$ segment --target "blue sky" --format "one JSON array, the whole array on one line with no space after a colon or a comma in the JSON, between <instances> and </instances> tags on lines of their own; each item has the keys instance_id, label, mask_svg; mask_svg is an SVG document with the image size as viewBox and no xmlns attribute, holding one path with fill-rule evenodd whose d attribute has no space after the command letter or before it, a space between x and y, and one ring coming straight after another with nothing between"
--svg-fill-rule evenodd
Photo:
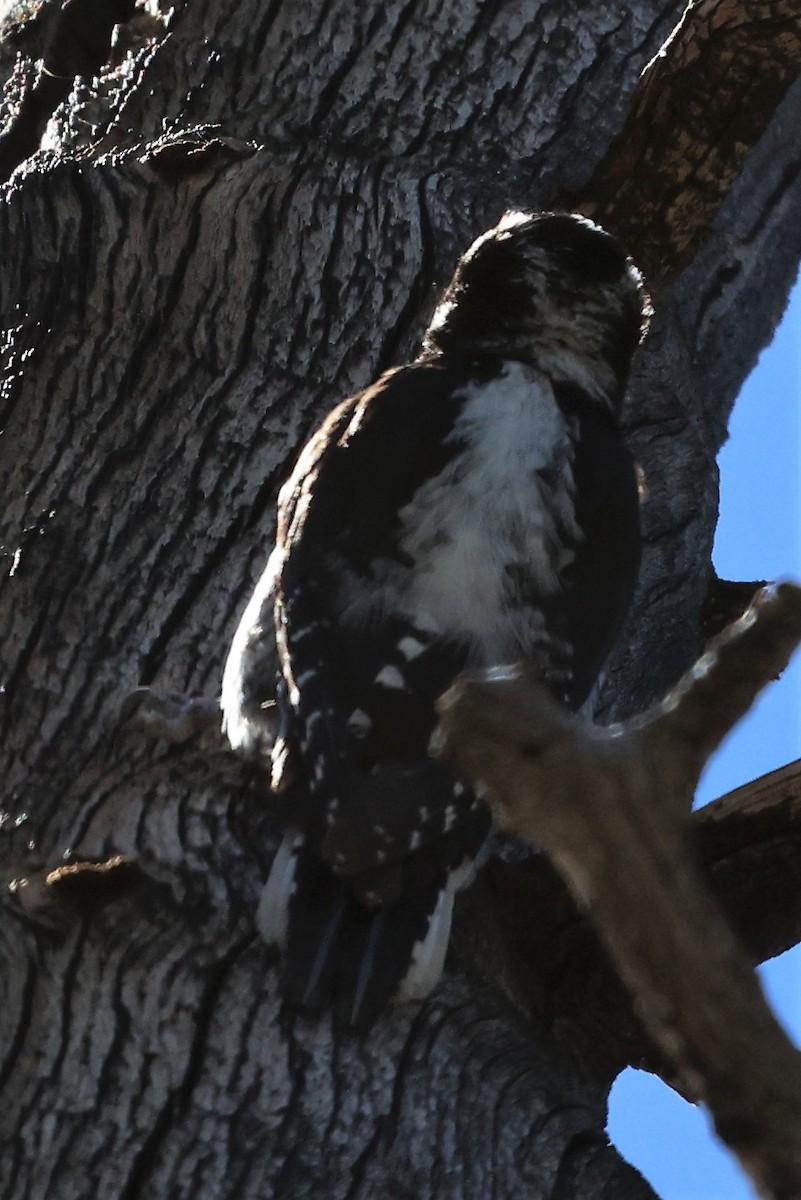
<instances>
[{"instance_id":1,"label":"blue sky","mask_svg":"<svg viewBox=\"0 0 801 1200\"><path fill-rule=\"evenodd\" d=\"M797 284L784 318L771 345L764 352L738 399L730 428L730 438L721 453L721 513L713 556L719 576L730 579L791 578L801 582L801 285ZM717 1143L704 1112L687 1104L653 1076L629 1070L615 1083L610 1108L610 1136L618 1148L647 1177L663 1200L755 1200L755 1192L729 1154ZM769 688L717 754L702 781L697 801L702 804L745 782L801 756L801 650L781 680ZM793 1039L801 1046L801 947L765 965L760 971L764 988Z\"/></svg>"}]
</instances>

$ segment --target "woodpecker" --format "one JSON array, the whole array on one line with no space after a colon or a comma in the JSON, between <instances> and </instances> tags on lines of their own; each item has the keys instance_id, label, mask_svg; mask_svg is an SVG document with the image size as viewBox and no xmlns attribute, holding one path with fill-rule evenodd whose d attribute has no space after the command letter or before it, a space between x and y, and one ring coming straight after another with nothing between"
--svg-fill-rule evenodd
<instances>
[{"instance_id":1,"label":"woodpecker","mask_svg":"<svg viewBox=\"0 0 801 1200\"><path fill-rule=\"evenodd\" d=\"M636 582L640 544L636 471L618 422L631 360L646 327L648 307L640 275L610 235L584 217L569 214L510 212L466 250L427 330L419 356L338 405L310 439L279 496L276 546L237 630L223 675L223 723L234 748L272 757L271 787L282 794L287 827L259 904L258 925L265 939L282 947L284 996L290 1004L313 1013L330 1008L341 1025L366 1031L391 1000L422 998L435 986L445 959L455 892L469 880L490 832L490 813L468 784L426 753L436 722L435 701L462 670L525 660L563 702L575 710L586 700L621 625Z\"/></svg>"}]
</instances>

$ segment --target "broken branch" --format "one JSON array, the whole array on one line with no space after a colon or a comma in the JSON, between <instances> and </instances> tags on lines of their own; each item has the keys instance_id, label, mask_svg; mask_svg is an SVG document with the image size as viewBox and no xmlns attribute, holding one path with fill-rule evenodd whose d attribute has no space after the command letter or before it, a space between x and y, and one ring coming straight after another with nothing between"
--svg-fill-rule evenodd
<instances>
[{"instance_id":1,"label":"broken branch","mask_svg":"<svg viewBox=\"0 0 801 1200\"><path fill-rule=\"evenodd\" d=\"M663 703L634 721L604 729L587 725L561 707L522 667L462 679L440 702L444 755L486 792L500 826L543 847L593 920L652 1040L674 1067L684 1092L707 1102L720 1135L735 1152L765 1195L783 1200L801 1196L801 1059L770 1012L748 959L704 885L686 837L692 793L704 761L766 683L782 669L801 637L801 589L787 585L761 592L747 614L721 635Z\"/></svg>"}]
</instances>

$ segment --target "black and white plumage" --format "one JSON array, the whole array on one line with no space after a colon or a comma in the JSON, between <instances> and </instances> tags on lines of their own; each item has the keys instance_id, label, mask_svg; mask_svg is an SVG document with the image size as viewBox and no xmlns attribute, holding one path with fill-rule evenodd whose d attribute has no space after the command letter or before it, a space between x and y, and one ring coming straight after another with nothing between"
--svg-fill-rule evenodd
<instances>
[{"instance_id":1,"label":"black and white plumage","mask_svg":"<svg viewBox=\"0 0 801 1200\"><path fill-rule=\"evenodd\" d=\"M463 668L527 660L556 693L575 709L584 701L616 635L633 591L639 556L638 500L633 463L621 440L617 421L632 355L642 334L645 304L639 275L610 236L578 215L510 213L468 249L431 323L420 357L337 406L306 446L279 496L277 545L235 636L222 683L225 726L235 747L265 752L274 740L275 719L265 706L273 694L277 646L279 735L272 750L273 783L294 815L263 893L258 921L264 937L284 947L284 991L289 1002L314 1011L331 1006L343 1023L365 1029L393 996L423 996L435 985L447 947L454 893L467 880L490 830L488 810L448 767L427 757L437 699Z\"/></svg>"}]
</instances>

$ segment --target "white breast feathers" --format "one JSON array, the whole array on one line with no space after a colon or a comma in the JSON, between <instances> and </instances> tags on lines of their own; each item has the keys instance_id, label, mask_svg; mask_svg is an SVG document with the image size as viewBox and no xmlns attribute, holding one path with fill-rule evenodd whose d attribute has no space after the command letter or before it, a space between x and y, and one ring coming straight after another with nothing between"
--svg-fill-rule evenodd
<instances>
[{"instance_id":1,"label":"white breast feathers","mask_svg":"<svg viewBox=\"0 0 801 1200\"><path fill-rule=\"evenodd\" d=\"M573 558L580 533L574 517L573 444L571 423L557 404L548 378L518 362L507 362L498 378L464 388L465 402L447 440L462 447L439 474L422 485L401 512L400 549L415 563L410 569L391 562L380 563L370 595L347 588L345 620L381 619L389 612L402 612L419 628L469 643L474 663L487 664L530 656L545 634L542 615L535 605L515 603L513 580L525 574L527 593L545 599L559 594L561 574Z\"/></svg>"}]
</instances>

